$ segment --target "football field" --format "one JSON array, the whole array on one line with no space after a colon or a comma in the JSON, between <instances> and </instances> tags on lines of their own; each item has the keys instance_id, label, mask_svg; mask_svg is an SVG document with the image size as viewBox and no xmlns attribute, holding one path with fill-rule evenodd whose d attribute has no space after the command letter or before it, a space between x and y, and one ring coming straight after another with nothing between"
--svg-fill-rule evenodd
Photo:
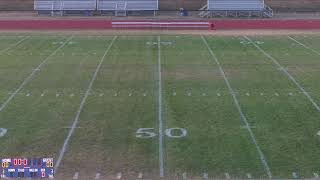
<instances>
[{"instance_id":1,"label":"football field","mask_svg":"<svg viewBox=\"0 0 320 180\"><path fill-rule=\"evenodd\" d=\"M320 35L260 36L202 36L198 35L92 36L59 34L55 35L19 34L11 35L0 35L0 158L28 157L52 157L55 161L55 179L182 179L285 179L320 178Z\"/></svg>"}]
</instances>

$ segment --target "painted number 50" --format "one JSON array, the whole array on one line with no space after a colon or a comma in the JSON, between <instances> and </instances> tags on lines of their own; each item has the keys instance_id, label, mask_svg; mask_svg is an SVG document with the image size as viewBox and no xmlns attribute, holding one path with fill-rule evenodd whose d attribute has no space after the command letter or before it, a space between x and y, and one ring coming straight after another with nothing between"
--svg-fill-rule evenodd
<instances>
[{"instance_id":1,"label":"painted number 50","mask_svg":"<svg viewBox=\"0 0 320 180\"><path fill-rule=\"evenodd\" d=\"M170 128L165 130L165 135L171 138L181 138L187 136L187 130L183 128ZM155 132L154 128L139 128L136 132L136 137L139 138L152 138L158 135Z\"/></svg>"}]
</instances>

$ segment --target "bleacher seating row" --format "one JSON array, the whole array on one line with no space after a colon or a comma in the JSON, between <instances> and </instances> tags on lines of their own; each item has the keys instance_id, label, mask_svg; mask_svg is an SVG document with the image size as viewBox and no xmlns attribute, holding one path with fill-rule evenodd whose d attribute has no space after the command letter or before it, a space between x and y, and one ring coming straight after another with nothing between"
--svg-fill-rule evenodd
<instances>
[{"instance_id":1,"label":"bleacher seating row","mask_svg":"<svg viewBox=\"0 0 320 180\"><path fill-rule=\"evenodd\" d=\"M79 10L95 10L96 8L96 1L94 0L87 0L83 1L75 0L65 0L61 1L53 0L35 0L34 5L34 9L37 10Z\"/></svg>"},{"instance_id":2,"label":"bleacher seating row","mask_svg":"<svg viewBox=\"0 0 320 180\"><path fill-rule=\"evenodd\" d=\"M93 11L97 10L103 13L107 13L111 11L117 16L126 16L127 12L138 11L153 11L155 16L155 11L159 9L159 0L34 0L34 9L40 13L49 13L53 15L57 13L61 15L65 14L74 13L77 11L80 11L90 16L93 14ZM253 16L272 17L273 13L272 9L265 5L264 0L208 0L207 5L200 9L200 17L227 16Z\"/></svg>"},{"instance_id":3,"label":"bleacher seating row","mask_svg":"<svg viewBox=\"0 0 320 180\"><path fill-rule=\"evenodd\" d=\"M127 11L150 10L158 10L158 0L35 0L34 3L34 9L38 11L52 11L75 10L108 10L112 11L123 10Z\"/></svg>"},{"instance_id":4,"label":"bleacher seating row","mask_svg":"<svg viewBox=\"0 0 320 180\"><path fill-rule=\"evenodd\" d=\"M263 10L265 7L264 0L208 0L208 10L240 10L259 11Z\"/></svg>"},{"instance_id":5,"label":"bleacher seating row","mask_svg":"<svg viewBox=\"0 0 320 180\"><path fill-rule=\"evenodd\" d=\"M268 18L273 16L273 10L265 4L264 0L208 0L207 5L198 10L202 11L198 14L202 17L268 17Z\"/></svg>"}]
</instances>

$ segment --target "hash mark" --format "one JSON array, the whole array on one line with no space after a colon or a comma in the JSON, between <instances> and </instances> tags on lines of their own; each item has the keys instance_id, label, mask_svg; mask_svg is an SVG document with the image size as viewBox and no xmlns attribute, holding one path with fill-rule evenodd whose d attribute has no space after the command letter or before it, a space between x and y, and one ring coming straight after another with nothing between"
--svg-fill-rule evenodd
<instances>
[{"instance_id":1,"label":"hash mark","mask_svg":"<svg viewBox=\"0 0 320 180\"><path fill-rule=\"evenodd\" d=\"M275 93L275 96L279 96L279 94L277 93Z\"/></svg>"},{"instance_id":2,"label":"hash mark","mask_svg":"<svg viewBox=\"0 0 320 180\"><path fill-rule=\"evenodd\" d=\"M65 126L67 127L63 127L61 128L67 129L71 129L72 127ZM77 128L83 128L81 127L74 127Z\"/></svg>"},{"instance_id":3,"label":"hash mark","mask_svg":"<svg viewBox=\"0 0 320 180\"><path fill-rule=\"evenodd\" d=\"M252 175L249 173L247 173L247 177L248 179L252 179Z\"/></svg>"},{"instance_id":4,"label":"hash mark","mask_svg":"<svg viewBox=\"0 0 320 180\"><path fill-rule=\"evenodd\" d=\"M298 178L297 173L295 172L292 173L293 178L296 178L294 179Z\"/></svg>"},{"instance_id":5,"label":"hash mark","mask_svg":"<svg viewBox=\"0 0 320 180\"><path fill-rule=\"evenodd\" d=\"M100 173L98 173L95 175L95 179L100 179Z\"/></svg>"},{"instance_id":6,"label":"hash mark","mask_svg":"<svg viewBox=\"0 0 320 180\"><path fill-rule=\"evenodd\" d=\"M79 172L76 172L73 177L73 179L78 179L79 175Z\"/></svg>"},{"instance_id":7,"label":"hash mark","mask_svg":"<svg viewBox=\"0 0 320 180\"><path fill-rule=\"evenodd\" d=\"M228 174L230 173L225 173L226 179L231 179L230 175Z\"/></svg>"},{"instance_id":8,"label":"hash mark","mask_svg":"<svg viewBox=\"0 0 320 180\"><path fill-rule=\"evenodd\" d=\"M182 175L183 180L187 180L187 173L185 171Z\"/></svg>"},{"instance_id":9,"label":"hash mark","mask_svg":"<svg viewBox=\"0 0 320 180\"><path fill-rule=\"evenodd\" d=\"M117 179L121 179L122 177L122 173L120 172L118 173L117 174Z\"/></svg>"},{"instance_id":10,"label":"hash mark","mask_svg":"<svg viewBox=\"0 0 320 180\"><path fill-rule=\"evenodd\" d=\"M208 179L208 173L203 173L203 179Z\"/></svg>"},{"instance_id":11,"label":"hash mark","mask_svg":"<svg viewBox=\"0 0 320 180\"><path fill-rule=\"evenodd\" d=\"M142 179L143 177L143 173L140 172L138 175L138 179Z\"/></svg>"},{"instance_id":12,"label":"hash mark","mask_svg":"<svg viewBox=\"0 0 320 180\"><path fill-rule=\"evenodd\" d=\"M20 93L10 92L7 94L12 95L22 94L24 93Z\"/></svg>"},{"instance_id":13,"label":"hash mark","mask_svg":"<svg viewBox=\"0 0 320 180\"><path fill-rule=\"evenodd\" d=\"M252 128L250 129L255 128L257 127L255 126L251 126L244 125L240 126L240 129L245 129Z\"/></svg>"}]
</instances>

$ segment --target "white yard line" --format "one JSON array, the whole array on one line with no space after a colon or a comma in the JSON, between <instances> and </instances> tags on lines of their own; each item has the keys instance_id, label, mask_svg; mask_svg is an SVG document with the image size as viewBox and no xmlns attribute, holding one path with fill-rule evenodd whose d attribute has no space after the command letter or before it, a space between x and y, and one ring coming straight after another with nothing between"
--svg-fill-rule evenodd
<instances>
[{"instance_id":1,"label":"white yard line","mask_svg":"<svg viewBox=\"0 0 320 180\"><path fill-rule=\"evenodd\" d=\"M94 73L87 89L83 97L79 107L70 130L69 130L68 134L60 151L59 156L54 167L54 171L57 172L58 169L64 156L66 150L71 137L75 130L77 126L81 112L82 112L84 105L89 95L92 88L94 82L103 63L105 58L115 41L117 37L118 36L115 36L107 48L98 65Z\"/></svg>"},{"instance_id":2,"label":"white yard line","mask_svg":"<svg viewBox=\"0 0 320 180\"><path fill-rule=\"evenodd\" d=\"M217 64L220 72L223 77L225 82L232 97L235 105L241 117L241 119L247 128L246 128L248 131L250 135L252 141L255 146L260 158L262 164L267 174L270 179L272 178L272 174L269 166L264 154L263 153L257 141L249 123L246 117L243 112L235 93L220 63L218 59L208 44L206 39L202 36L201 37L202 39L207 48L216 64Z\"/></svg>"},{"instance_id":3,"label":"white yard line","mask_svg":"<svg viewBox=\"0 0 320 180\"><path fill-rule=\"evenodd\" d=\"M28 83L38 70L36 69L41 69L44 64L49 60L49 58L56 54L60 49L64 47L67 43L69 41L74 37L72 36L70 37L54 51L48 56L35 68L34 69L28 77L24 79L24 80L20 85L8 98L0 107L0 113L7 105L24 86Z\"/></svg>"},{"instance_id":4,"label":"white yard line","mask_svg":"<svg viewBox=\"0 0 320 180\"><path fill-rule=\"evenodd\" d=\"M296 39L290 36L288 36L288 38L300 45L304 47L306 49L310 50L320 56L320 52L302 43Z\"/></svg>"},{"instance_id":5,"label":"white yard line","mask_svg":"<svg viewBox=\"0 0 320 180\"><path fill-rule=\"evenodd\" d=\"M251 42L255 47L267 57L285 74L297 87L308 99L317 110L318 111L320 112L320 108L319 106L311 96L298 82L279 62L273 57L268 53L261 48L260 46L255 43L249 38L246 36L244 36L247 40Z\"/></svg>"},{"instance_id":6,"label":"white yard line","mask_svg":"<svg viewBox=\"0 0 320 180\"><path fill-rule=\"evenodd\" d=\"M163 126L162 107L162 78L161 59L161 40L159 35L158 37L158 77L158 110L159 136L159 167L160 177L163 178L164 176L164 160L163 143Z\"/></svg>"},{"instance_id":7,"label":"white yard line","mask_svg":"<svg viewBox=\"0 0 320 180\"><path fill-rule=\"evenodd\" d=\"M1 54L9 50L13 47L14 47L18 45L24 41L30 38L30 36L27 36L17 42L8 46L8 47L0 51L0 55Z\"/></svg>"}]
</instances>

